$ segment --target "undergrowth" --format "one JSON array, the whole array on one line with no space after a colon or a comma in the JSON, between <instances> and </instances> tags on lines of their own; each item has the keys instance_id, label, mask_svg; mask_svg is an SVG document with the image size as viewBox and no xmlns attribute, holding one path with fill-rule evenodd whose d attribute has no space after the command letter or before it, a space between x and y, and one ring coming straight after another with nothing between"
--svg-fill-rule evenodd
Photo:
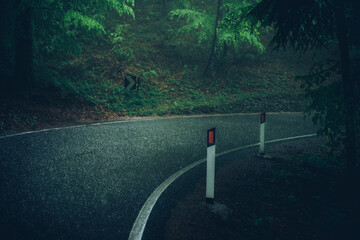
<instances>
[{"instance_id":1,"label":"undergrowth","mask_svg":"<svg viewBox=\"0 0 360 240\"><path fill-rule=\"evenodd\" d=\"M228 52L226 61L219 62L209 77L204 77L203 72L209 53L208 44L199 45L195 48L185 47L192 42L191 36L177 35L177 30L182 27L183 21L172 21L169 16L161 17L152 9L142 9L136 15L136 20L128 19L114 21L101 42L84 46L80 55L67 55L55 60L40 58L36 64L36 74L37 84L28 96L25 96L21 107L10 103L1 107L4 129L8 121L17 121L10 112L17 111L30 117L29 123L32 127L47 121L40 111L33 112L31 108L35 105L42 109L48 109L50 105L65 109L70 108L70 105L85 106L84 111L92 109L99 114L115 113L117 117L134 116L157 116L181 114L223 113L265 111L302 111L304 107L303 92L300 87L301 83L295 80L295 76L305 67L295 63L297 59L291 54L283 55L275 54L269 50L261 53L255 49L247 48L239 48L236 54ZM127 74L140 78L140 83L135 90L125 91L124 79ZM264 33L259 33L263 39L270 38ZM157 8L155 3L148 6L148 8ZM265 47L267 40L263 40Z\"/></svg>"}]
</instances>

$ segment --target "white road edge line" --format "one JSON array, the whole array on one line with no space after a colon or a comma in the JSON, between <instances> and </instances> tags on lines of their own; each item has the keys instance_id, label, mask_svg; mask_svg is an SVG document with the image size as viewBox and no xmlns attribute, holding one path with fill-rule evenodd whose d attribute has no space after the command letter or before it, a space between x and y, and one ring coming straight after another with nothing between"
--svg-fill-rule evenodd
<instances>
[{"instance_id":1,"label":"white road edge line","mask_svg":"<svg viewBox=\"0 0 360 240\"><path fill-rule=\"evenodd\" d=\"M154 192L151 194L142 207L134 223L128 239L129 240L141 240L144 232L147 221L149 217L154 206L161 195L171 184L173 182L183 174L202 163L206 161L206 157L193 163L183 168L177 172L172 175L156 188ZM309 135L304 135L285 138L278 139L274 140L266 141L266 143L271 143L302 138L311 137L318 135L316 134L307 134ZM236 151L260 145L259 143L249 145L235 148L216 154L216 157L220 156Z\"/></svg>"},{"instance_id":2,"label":"white road edge line","mask_svg":"<svg viewBox=\"0 0 360 240\"><path fill-rule=\"evenodd\" d=\"M11 134L0 136L0 139L8 138L18 136L30 134L35 133L45 132L57 130L66 129L76 128L90 126L109 125L114 124L132 122L144 121L159 120L169 119L186 118L191 118L212 117L233 116L251 115L255 115L259 113L231 113L229 114L223 114L201 115L196 115L174 116L167 117L151 118L138 118L127 120L121 120L105 122L101 122L85 124L77 125L62 127L58 127L39 130L23 132ZM270 112L267 114L303 114L300 112Z\"/></svg>"}]
</instances>

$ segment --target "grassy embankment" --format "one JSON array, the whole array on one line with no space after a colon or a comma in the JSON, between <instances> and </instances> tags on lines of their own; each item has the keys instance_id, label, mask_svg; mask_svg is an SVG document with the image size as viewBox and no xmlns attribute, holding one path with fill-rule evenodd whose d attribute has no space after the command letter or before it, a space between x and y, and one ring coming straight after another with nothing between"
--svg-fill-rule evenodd
<instances>
[{"instance_id":1,"label":"grassy embankment","mask_svg":"<svg viewBox=\"0 0 360 240\"><path fill-rule=\"evenodd\" d=\"M191 47L191 38L175 34L181 22L170 21L168 18L160 17L155 5L151 5L146 9L137 12L137 21L126 19L118 20L122 27L116 31L117 23L109 27L113 33L122 33L111 37L117 44L111 43L110 34L103 41L96 45L83 45L83 53L79 56L68 56L63 59L48 61L46 66L37 66L38 85L27 95L20 99L5 100L1 106L0 131L31 129L80 122L110 120L132 116L156 116L186 114L220 113L264 111L302 111L304 106L300 83L294 79L296 75L305 74L310 66L309 58L290 52L274 52L267 50L263 55L248 47L236 55L230 53L225 64L217 69L211 77L204 77L202 73L210 51L203 47ZM127 73L140 77L141 82L139 91L124 92L124 77ZM264 43L271 37L264 35Z\"/></svg>"}]
</instances>

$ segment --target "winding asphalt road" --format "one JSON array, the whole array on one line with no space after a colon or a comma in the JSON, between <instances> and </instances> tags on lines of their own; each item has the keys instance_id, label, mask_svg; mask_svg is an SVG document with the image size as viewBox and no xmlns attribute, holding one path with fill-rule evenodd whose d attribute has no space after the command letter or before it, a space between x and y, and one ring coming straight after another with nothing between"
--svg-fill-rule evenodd
<instances>
[{"instance_id":1,"label":"winding asphalt road","mask_svg":"<svg viewBox=\"0 0 360 240\"><path fill-rule=\"evenodd\" d=\"M222 152L230 149L259 142L259 114L232 115L145 119L96 124L0 137L0 239L127 239L133 224L142 206L153 190L171 175L186 166L206 156L206 138L207 130L216 126L216 152ZM316 129L308 118L305 122L301 113L274 114L267 115L266 140L316 133Z\"/></svg>"}]
</instances>

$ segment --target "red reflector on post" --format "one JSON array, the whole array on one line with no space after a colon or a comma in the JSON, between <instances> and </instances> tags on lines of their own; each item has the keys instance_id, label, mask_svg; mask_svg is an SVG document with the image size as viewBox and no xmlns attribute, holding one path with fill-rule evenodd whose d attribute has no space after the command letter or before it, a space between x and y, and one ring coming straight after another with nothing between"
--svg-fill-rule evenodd
<instances>
[{"instance_id":1,"label":"red reflector on post","mask_svg":"<svg viewBox=\"0 0 360 240\"><path fill-rule=\"evenodd\" d=\"M215 128L208 130L208 134L206 135L208 135L207 142L208 147L214 145L215 143Z\"/></svg>"},{"instance_id":2,"label":"red reflector on post","mask_svg":"<svg viewBox=\"0 0 360 240\"><path fill-rule=\"evenodd\" d=\"M264 112L262 113L261 114L261 118L260 121L261 119L260 123L265 123L266 117L266 113Z\"/></svg>"},{"instance_id":3,"label":"red reflector on post","mask_svg":"<svg viewBox=\"0 0 360 240\"><path fill-rule=\"evenodd\" d=\"M213 144L214 142L214 133L215 132L211 131L209 133L209 138L208 142L209 144Z\"/></svg>"}]
</instances>

